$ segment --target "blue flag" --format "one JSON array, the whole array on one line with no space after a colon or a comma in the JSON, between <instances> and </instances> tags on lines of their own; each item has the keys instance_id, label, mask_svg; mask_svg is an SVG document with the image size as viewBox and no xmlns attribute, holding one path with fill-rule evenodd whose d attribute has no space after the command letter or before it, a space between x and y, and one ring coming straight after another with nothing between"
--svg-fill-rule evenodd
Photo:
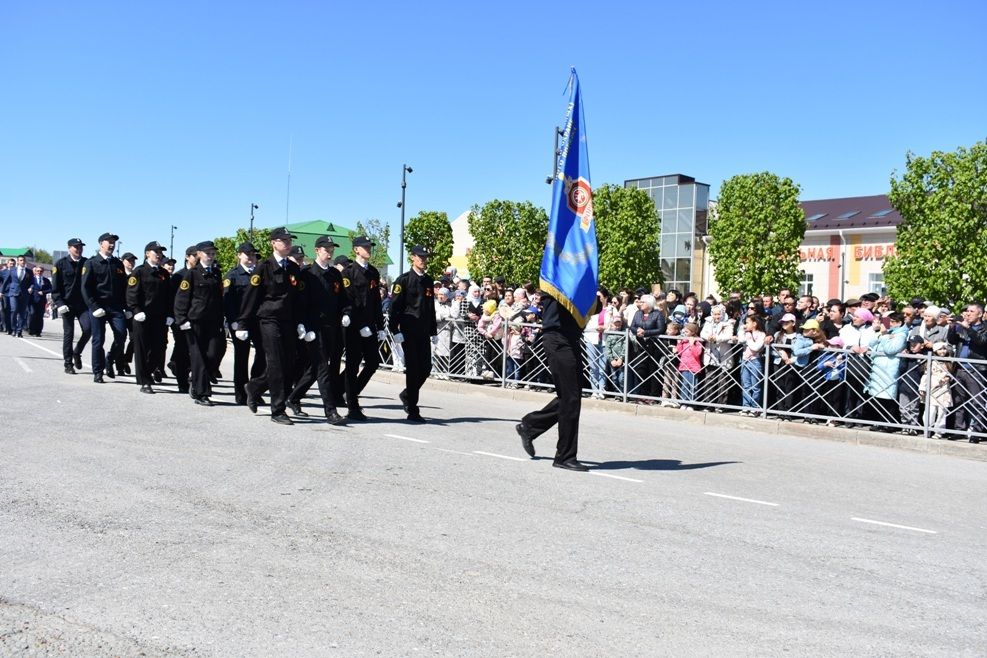
<instances>
[{"instance_id":1,"label":"blue flag","mask_svg":"<svg viewBox=\"0 0 987 658\"><path fill-rule=\"evenodd\" d=\"M571 69L570 96L553 184L553 197L547 238L540 273L540 288L564 306L581 326L585 325L597 299L599 266L597 244L583 110L579 82L575 69Z\"/></svg>"}]
</instances>

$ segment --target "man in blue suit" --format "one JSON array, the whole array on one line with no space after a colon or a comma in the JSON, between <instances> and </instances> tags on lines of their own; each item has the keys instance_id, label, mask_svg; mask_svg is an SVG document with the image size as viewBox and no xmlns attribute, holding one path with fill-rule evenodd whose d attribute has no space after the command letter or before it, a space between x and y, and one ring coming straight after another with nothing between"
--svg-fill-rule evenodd
<instances>
[{"instance_id":1,"label":"man in blue suit","mask_svg":"<svg viewBox=\"0 0 987 658\"><path fill-rule=\"evenodd\" d=\"M28 290L29 307L28 330L30 335L40 337L43 329L44 315L48 296L52 290L51 280L43 276L43 267L35 265Z\"/></svg>"},{"instance_id":2,"label":"man in blue suit","mask_svg":"<svg viewBox=\"0 0 987 658\"><path fill-rule=\"evenodd\" d=\"M13 334L10 315L9 303L6 297L3 293L7 278L11 270L15 268L16 263L15 259L11 258L0 269L0 329L9 335Z\"/></svg>"},{"instance_id":3,"label":"man in blue suit","mask_svg":"<svg viewBox=\"0 0 987 658\"><path fill-rule=\"evenodd\" d=\"M8 267L7 276L3 283L2 292L9 305L10 312L9 317L8 331L17 337L21 337L26 324L29 305L29 288L33 278L26 265L26 260L24 256L19 256L13 268Z\"/></svg>"}]
</instances>

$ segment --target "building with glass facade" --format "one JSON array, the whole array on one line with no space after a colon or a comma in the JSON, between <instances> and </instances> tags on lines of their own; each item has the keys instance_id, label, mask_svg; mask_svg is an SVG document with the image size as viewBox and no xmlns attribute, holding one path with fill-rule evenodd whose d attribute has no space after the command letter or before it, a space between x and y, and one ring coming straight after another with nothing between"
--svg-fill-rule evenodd
<instances>
[{"instance_id":1,"label":"building with glass facade","mask_svg":"<svg viewBox=\"0 0 987 658\"><path fill-rule=\"evenodd\" d=\"M709 185L697 182L694 178L680 174L674 174L657 177L625 180L624 187L641 189L647 192L654 202L661 221L661 232L659 250L664 289L693 290L698 292L707 289L705 259L705 243L702 238L707 234L707 220L709 205Z\"/></svg>"}]
</instances>

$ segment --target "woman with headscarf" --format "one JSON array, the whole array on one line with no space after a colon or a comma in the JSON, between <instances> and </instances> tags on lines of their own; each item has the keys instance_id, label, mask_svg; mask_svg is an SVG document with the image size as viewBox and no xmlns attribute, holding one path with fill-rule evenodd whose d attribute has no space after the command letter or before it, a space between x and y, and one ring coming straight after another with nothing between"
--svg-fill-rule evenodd
<instances>
[{"instance_id":1,"label":"woman with headscarf","mask_svg":"<svg viewBox=\"0 0 987 658\"><path fill-rule=\"evenodd\" d=\"M655 297L646 294L641 296L637 301L638 308L630 327L631 335L635 343L634 370L641 382L641 386L635 389L636 394L655 398L660 397L660 380L659 365L667 351L662 351L664 346L660 344L659 337L665 333L666 325L665 317L655 310ZM677 381L677 371L674 372Z\"/></svg>"}]
</instances>

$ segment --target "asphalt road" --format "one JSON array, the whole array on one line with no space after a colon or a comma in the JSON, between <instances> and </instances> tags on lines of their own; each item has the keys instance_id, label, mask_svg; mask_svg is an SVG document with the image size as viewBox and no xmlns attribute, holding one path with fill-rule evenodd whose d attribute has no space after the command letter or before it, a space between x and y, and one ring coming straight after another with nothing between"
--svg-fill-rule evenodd
<instances>
[{"instance_id":1,"label":"asphalt road","mask_svg":"<svg viewBox=\"0 0 987 658\"><path fill-rule=\"evenodd\" d=\"M468 394L425 389L422 412L435 421L423 426L404 423L394 384L372 382L364 403L371 422L336 429L316 420L284 428L233 404L229 384L221 385L217 408L199 408L168 384L155 396L140 395L130 377L98 387L87 374L63 375L58 338L15 339L0 335L2 458L0 462L0 655L134 656L409 655L869 655L987 655L987 464L963 459L736 430L594 410L582 414L580 458L595 466L587 475L551 469L554 436L536 440L539 459L527 460L512 427L537 402L488 396L481 385Z\"/></svg>"}]
</instances>

